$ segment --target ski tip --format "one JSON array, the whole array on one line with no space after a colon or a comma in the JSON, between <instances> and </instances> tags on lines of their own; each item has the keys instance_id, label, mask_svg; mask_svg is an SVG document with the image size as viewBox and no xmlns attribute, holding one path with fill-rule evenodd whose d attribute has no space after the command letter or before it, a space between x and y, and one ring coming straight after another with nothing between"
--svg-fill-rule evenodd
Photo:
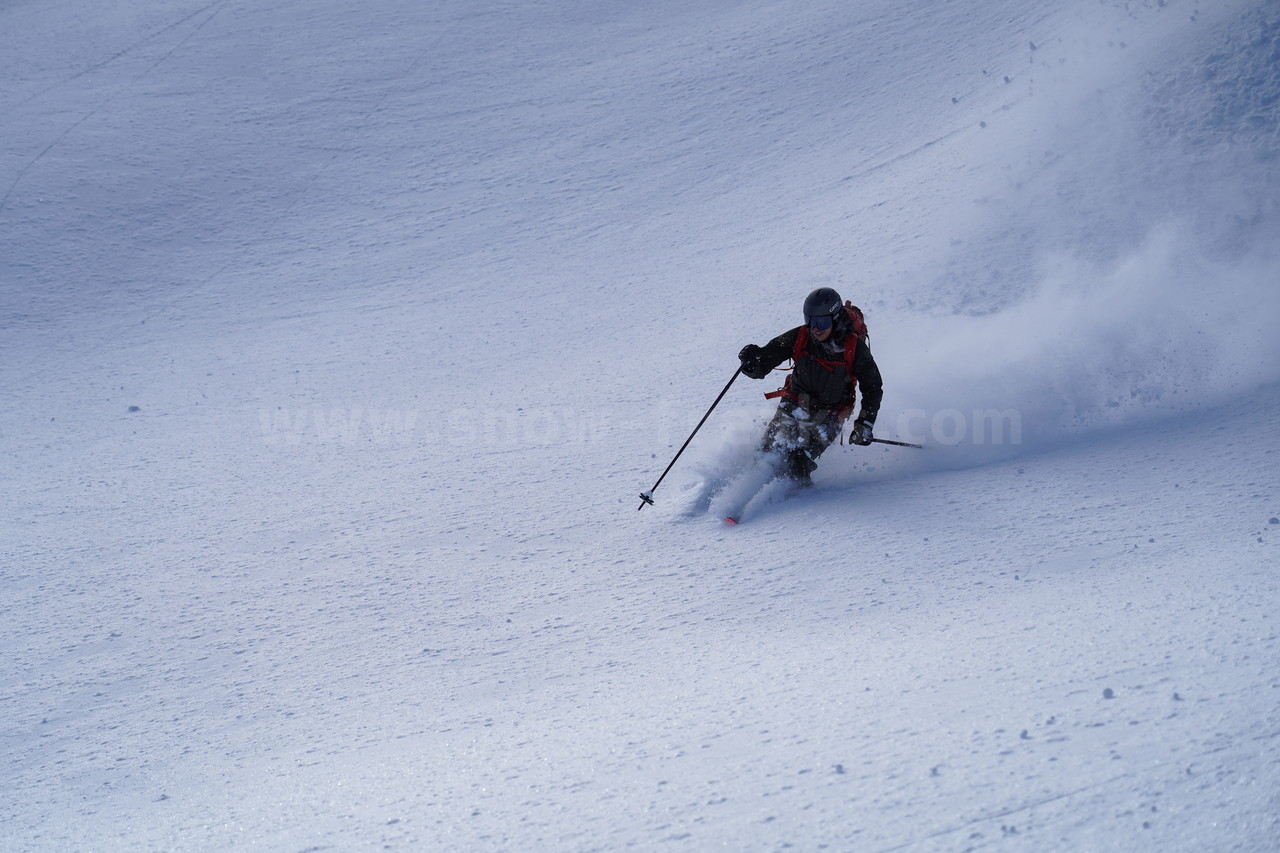
<instances>
[{"instance_id":1,"label":"ski tip","mask_svg":"<svg viewBox=\"0 0 1280 853\"><path fill-rule=\"evenodd\" d=\"M738 520L731 516L727 516L723 519L726 525L737 525L739 524Z\"/></svg>"}]
</instances>

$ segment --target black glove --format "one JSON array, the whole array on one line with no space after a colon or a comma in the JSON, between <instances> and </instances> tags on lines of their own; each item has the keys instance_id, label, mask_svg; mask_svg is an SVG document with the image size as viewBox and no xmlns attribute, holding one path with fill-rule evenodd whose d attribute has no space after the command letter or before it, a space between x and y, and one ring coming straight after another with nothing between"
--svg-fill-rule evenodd
<instances>
[{"instance_id":1,"label":"black glove","mask_svg":"<svg viewBox=\"0 0 1280 853\"><path fill-rule=\"evenodd\" d=\"M867 446L871 444L873 439L873 423L860 416L854 423L849 439L852 444L862 446Z\"/></svg>"},{"instance_id":2,"label":"black glove","mask_svg":"<svg viewBox=\"0 0 1280 853\"><path fill-rule=\"evenodd\" d=\"M739 357L742 367L742 372L750 378L755 379L763 379L770 371L761 364L762 351L758 345L748 344L740 350Z\"/></svg>"}]
</instances>

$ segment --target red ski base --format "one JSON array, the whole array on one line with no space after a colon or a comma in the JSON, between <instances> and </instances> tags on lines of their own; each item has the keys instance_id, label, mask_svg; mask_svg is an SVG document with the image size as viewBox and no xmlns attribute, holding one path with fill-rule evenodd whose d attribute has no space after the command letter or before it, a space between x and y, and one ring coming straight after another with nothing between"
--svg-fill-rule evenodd
<instances>
[{"instance_id":1,"label":"red ski base","mask_svg":"<svg viewBox=\"0 0 1280 853\"><path fill-rule=\"evenodd\" d=\"M724 520L727 525L737 525L739 522L734 518L730 516L726 516Z\"/></svg>"}]
</instances>

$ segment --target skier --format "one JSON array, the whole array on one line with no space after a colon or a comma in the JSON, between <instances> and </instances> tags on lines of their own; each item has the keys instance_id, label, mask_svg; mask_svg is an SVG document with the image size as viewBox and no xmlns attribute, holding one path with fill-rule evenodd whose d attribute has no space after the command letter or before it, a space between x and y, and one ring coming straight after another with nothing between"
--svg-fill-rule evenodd
<instances>
[{"instance_id":1,"label":"skier","mask_svg":"<svg viewBox=\"0 0 1280 853\"><path fill-rule=\"evenodd\" d=\"M809 294L803 305L805 324L779 335L762 347L750 343L738 353L744 375L759 380L784 361L792 358L795 366L783 389L765 396L783 398L766 429L760 451L779 454L779 475L793 480L800 486L810 485L817 459L839 435L855 404L855 389L861 385L862 403L848 440L863 447L872 443L873 427L883 396L881 375L871 353L861 311L842 300L833 288L821 287Z\"/></svg>"}]
</instances>

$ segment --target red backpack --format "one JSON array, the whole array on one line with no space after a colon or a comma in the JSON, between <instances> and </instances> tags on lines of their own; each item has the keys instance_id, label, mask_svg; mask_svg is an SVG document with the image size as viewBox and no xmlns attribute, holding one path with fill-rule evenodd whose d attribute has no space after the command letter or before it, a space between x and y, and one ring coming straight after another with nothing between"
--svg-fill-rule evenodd
<instances>
[{"instance_id":1,"label":"red backpack","mask_svg":"<svg viewBox=\"0 0 1280 853\"><path fill-rule=\"evenodd\" d=\"M863 312L847 300L844 307L852 322L854 342L852 346L846 339L843 361L829 361L814 358L819 363L831 371L843 364L853 386L852 390L856 390L857 379L853 371L853 366L859 344L868 339L868 333ZM809 328L806 323L798 332L792 355L793 368L806 349L809 333ZM783 388L764 394L767 399L782 397L797 399L796 394L791 391L791 375L786 378ZM847 419L853 408L853 400L851 396L850 403L836 413L841 422Z\"/></svg>"}]
</instances>

